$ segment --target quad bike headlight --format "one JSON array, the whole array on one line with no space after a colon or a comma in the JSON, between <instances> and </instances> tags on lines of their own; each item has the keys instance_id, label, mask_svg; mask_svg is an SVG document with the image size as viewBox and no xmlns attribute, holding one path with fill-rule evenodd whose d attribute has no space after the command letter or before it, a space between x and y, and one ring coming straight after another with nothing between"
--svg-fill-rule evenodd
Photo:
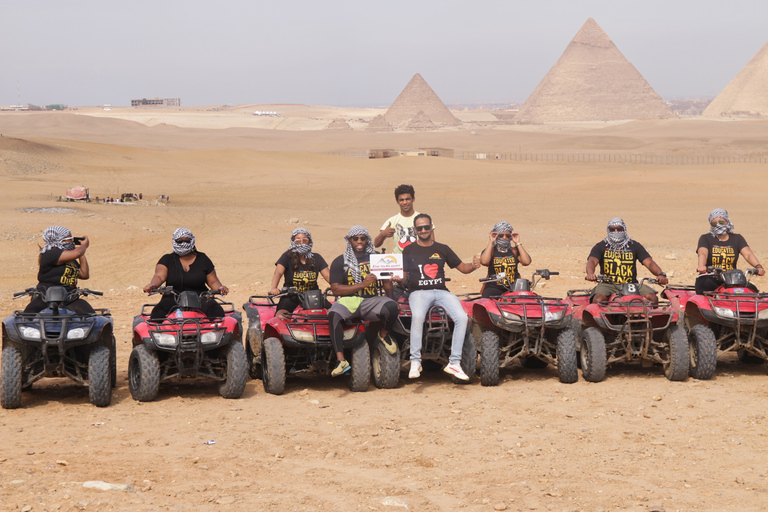
<instances>
[{"instance_id":1,"label":"quad bike headlight","mask_svg":"<svg viewBox=\"0 0 768 512\"><path fill-rule=\"evenodd\" d=\"M344 329L343 334L343 339L345 340L349 340L353 339L357 331L357 327L353 327L353 328Z\"/></svg>"},{"instance_id":2,"label":"quad bike headlight","mask_svg":"<svg viewBox=\"0 0 768 512\"><path fill-rule=\"evenodd\" d=\"M167 346L174 347L177 343L177 338L174 334L166 333L152 333L151 335L154 341L157 346Z\"/></svg>"},{"instance_id":3,"label":"quad bike headlight","mask_svg":"<svg viewBox=\"0 0 768 512\"><path fill-rule=\"evenodd\" d=\"M68 330L66 338L72 340L81 339L85 338L86 334L86 329L82 328L74 328L69 330Z\"/></svg>"},{"instance_id":4,"label":"quad bike headlight","mask_svg":"<svg viewBox=\"0 0 768 512\"><path fill-rule=\"evenodd\" d=\"M512 322L520 322L522 319L519 315L509 312L505 310L501 310L502 316L503 316L505 320Z\"/></svg>"},{"instance_id":5,"label":"quad bike headlight","mask_svg":"<svg viewBox=\"0 0 768 512\"><path fill-rule=\"evenodd\" d=\"M565 311L564 309L560 311L555 312L551 312L548 308L545 308L544 313L544 318L545 322L552 322L561 320Z\"/></svg>"},{"instance_id":6,"label":"quad bike headlight","mask_svg":"<svg viewBox=\"0 0 768 512\"><path fill-rule=\"evenodd\" d=\"M716 315L725 318L735 318L735 313L733 310L725 308L717 307L713 307L713 309Z\"/></svg>"},{"instance_id":7,"label":"quad bike headlight","mask_svg":"<svg viewBox=\"0 0 768 512\"><path fill-rule=\"evenodd\" d=\"M310 342L314 341L314 336L313 332L302 330L297 329L292 331L292 334L295 339L301 341Z\"/></svg>"},{"instance_id":8,"label":"quad bike headlight","mask_svg":"<svg viewBox=\"0 0 768 512\"><path fill-rule=\"evenodd\" d=\"M204 344L215 344L219 342L221 338L223 333L220 331L212 331L201 334L201 342Z\"/></svg>"},{"instance_id":9,"label":"quad bike headlight","mask_svg":"<svg viewBox=\"0 0 768 512\"><path fill-rule=\"evenodd\" d=\"M768 319L768 309L764 309L758 312L758 319L761 320Z\"/></svg>"},{"instance_id":10,"label":"quad bike headlight","mask_svg":"<svg viewBox=\"0 0 768 512\"><path fill-rule=\"evenodd\" d=\"M41 340L41 333L39 329L31 327L20 327L20 333L23 338L33 340Z\"/></svg>"}]
</instances>

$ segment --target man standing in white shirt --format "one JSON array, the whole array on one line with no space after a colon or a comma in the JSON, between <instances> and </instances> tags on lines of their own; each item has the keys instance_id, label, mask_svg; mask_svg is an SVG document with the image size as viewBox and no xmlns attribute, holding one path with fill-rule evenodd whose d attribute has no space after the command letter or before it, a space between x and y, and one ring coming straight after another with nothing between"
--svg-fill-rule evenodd
<instances>
[{"instance_id":1,"label":"man standing in white shirt","mask_svg":"<svg viewBox=\"0 0 768 512\"><path fill-rule=\"evenodd\" d=\"M395 198L400 208L400 212L390 218L384 223L374 241L375 248L382 246L386 238L394 238L392 253L397 254L402 253L403 249L417 240L417 236L413 226L415 216L420 213L415 211L413 205L415 194L414 188L410 185L402 184L395 189Z\"/></svg>"}]
</instances>

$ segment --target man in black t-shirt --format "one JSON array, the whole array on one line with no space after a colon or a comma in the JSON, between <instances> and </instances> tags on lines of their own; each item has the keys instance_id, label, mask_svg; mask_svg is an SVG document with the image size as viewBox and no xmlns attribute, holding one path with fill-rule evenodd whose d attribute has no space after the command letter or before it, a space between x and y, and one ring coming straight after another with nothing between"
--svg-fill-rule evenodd
<instances>
[{"instance_id":1,"label":"man in black t-shirt","mask_svg":"<svg viewBox=\"0 0 768 512\"><path fill-rule=\"evenodd\" d=\"M622 218L614 217L609 222L607 228L607 236L593 247L589 255L586 266L586 279L593 282L597 280L595 270L599 266L603 275L612 279L612 283L601 282L593 289L591 302L599 302L606 301L611 294L620 292L620 283L638 283L636 262L640 261L650 272L656 276L659 284L667 285L667 278L665 274L643 246L628 236L626 226ZM640 294L649 301L656 302L658 298L654 289L643 284L640 288Z\"/></svg>"},{"instance_id":2,"label":"man in black t-shirt","mask_svg":"<svg viewBox=\"0 0 768 512\"><path fill-rule=\"evenodd\" d=\"M410 355L411 365L408 378L418 378L422 372L421 353L424 320L429 310L434 305L441 306L454 323L451 351L449 362L444 371L462 380L470 380L460 365L468 318L458 298L446 289L444 264L465 274L469 274L480 267L480 260L476 254L472 263L463 263L451 248L432 239L432 218L427 214L418 214L414 220L414 228L418 237L416 242L406 247L403 252L403 262L404 278L393 278L398 284L406 284L410 292L409 303L412 315L410 335Z\"/></svg>"},{"instance_id":3,"label":"man in black t-shirt","mask_svg":"<svg viewBox=\"0 0 768 512\"><path fill-rule=\"evenodd\" d=\"M347 244L345 253L332 261L330 268L330 283L333 294L338 298L329 311L330 335L338 363L332 372L332 376L339 376L352 369L344 354L344 324L362 321L380 323L378 339L390 354L397 353L397 346L389 333L399 313L396 302L389 297L378 295L376 275L370 272L370 255L376 251L367 229L359 225L351 228L345 238ZM392 286L390 281L382 281L386 294L392 296Z\"/></svg>"}]
</instances>

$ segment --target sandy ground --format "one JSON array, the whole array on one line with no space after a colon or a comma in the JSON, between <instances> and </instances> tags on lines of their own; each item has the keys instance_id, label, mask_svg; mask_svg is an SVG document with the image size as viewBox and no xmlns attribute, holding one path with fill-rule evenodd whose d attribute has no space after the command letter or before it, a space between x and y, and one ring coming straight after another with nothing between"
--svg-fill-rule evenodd
<instances>
[{"instance_id":1,"label":"sandy ground","mask_svg":"<svg viewBox=\"0 0 768 512\"><path fill-rule=\"evenodd\" d=\"M118 342L118 383L110 408L98 409L89 404L86 390L67 380L45 379L24 395L21 410L0 410L0 509L7 510L529 510L583 511L764 510L768 499L765 366L747 366L730 357L720 361L713 381L668 382L660 369L628 365L612 367L603 383L560 384L554 369L504 371L499 387L455 386L439 371L414 382L402 378L398 389L350 393L344 382L318 376L289 379L284 396L265 395L260 381L250 381L241 400L223 400L209 382L191 381L164 383L156 401L142 404L131 399L126 382L132 317L147 300L140 290L150 279L156 260L170 249L170 233L180 225L195 231L199 249L211 256L235 306L267 290L275 259L287 248L290 231L299 224L312 231L316 250L329 260L343 252L342 237L352 224L366 225L373 234L397 208L391 191L403 181L417 187L416 208L434 216L438 237L466 260L485 246L489 229L498 219L511 221L534 259L532 267L561 271L540 292L562 297L568 289L584 288L584 262L591 246L604 236L607 219L620 215L675 283L693 282L696 243L711 208L724 207L763 263L768 259L765 165L635 165L611 163L515 163L428 158L358 159L322 154L328 151L374 147L442 147L481 151L559 151L765 154L768 123L686 120L541 127L506 127L417 134L376 134L220 126L220 117L205 125L201 111L194 127L173 126L170 113L158 123L78 114L0 113L0 174L2 225L0 236L0 308L4 315L23 306L9 297L35 282L39 236L47 225L62 224L93 239L88 253L92 278L81 284L106 293L92 304L112 309ZM54 199L76 183L89 186L93 197L140 191L149 199L133 206L60 203ZM479 276L450 272L455 293L477 291ZM97 491L81 486L89 479L131 485L133 491ZM153 200L158 193L171 195L168 205Z\"/></svg>"}]
</instances>

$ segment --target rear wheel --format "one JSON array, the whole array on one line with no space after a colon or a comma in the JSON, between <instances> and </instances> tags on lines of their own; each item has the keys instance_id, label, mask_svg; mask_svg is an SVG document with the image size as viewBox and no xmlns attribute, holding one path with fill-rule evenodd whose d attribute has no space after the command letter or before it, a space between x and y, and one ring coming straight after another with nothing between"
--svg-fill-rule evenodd
<instances>
[{"instance_id":1,"label":"rear wheel","mask_svg":"<svg viewBox=\"0 0 768 512\"><path fill-rule=\"evenodd\" d=\"M248 364L248 375L253 379L262 379L262 366L256 355L253 351L251 344L252 337L256 335L249 329L246 336L246 353Z\"/></svg>"},{"instance_id":2,"label":"rear wheel","mask_svg":"<svg viewBox=\"0 0 768 512\"><path fill-rule=\"evenodd\" d=\"M487 330L482 332L480 351L480 369L479 369L481 385L486 386L496 386L499 382L499 336L495 331Z\"/></svg>"},{"instance_id":3,"label":"rear wheel","mask_svg":"<svg viewBox=\"0 0 768 512\"><path fill-rule=\"evenodd\" d=\"M246 386L248 374L248 363L245 350L240 340L236 340L231 342L225 350L227 363L226 370L226 380L219 383L219 392L222 397L229 399L235 399L241 396Z\"/></svg>"},{"instance_id":4,"label":"rear wheel","mask_svg":"<svg viewBox=\"0 0 768 512\"><path fill-rule=\"evenodd\" d=\"M283 393L285 388L286 374L285 361L283 347L281 343L277 338L272 337L265 339L262 348L262 380L265 391L271 394L279 395Z\"/></svg>"},{"instance_id":5,"label":"rear wheel","mask_svg":"<svg viewBox=\"0 0 768 512\"><path fill-rule=\"evenodd\" d=\"M159 389L160 367L158 358L156 353L148 348L144 345L137 345L132 351L129 362L128 377L130 393L134 399L142 402L151 401L157 396Z\"/></svg>"},{"instance_id":6,"label":"rear wheel","mask_svg":"<svg viewBox=\"0 0 768 512\"><path fill-rule=\"evenodd\" d=\"M88 383L89 397L92 404L98 407L107 407L111 402L111 394L112 390L111 377L111 352L109 347L100 345L91 347L88 364Z\"/></svg>"},{"instance_id":7,"label":"rear wheel","mask_svg":"<svg viewBox=\"0 0 768 512\"><path fill-rule=\"evenodd\" d=\"M0 371L0 405L6 409L14 409L21 406L22 383L22 362L21 351L15 347L7 347L2 350L2 365Z\"/></svg>"},{"instance_id":8,"label":"rear wheel","mask_svg":"<svg viewBox=\"0 0 768 512\"><path fill-rule=\"evenodd\" d=\"M557 338L557 346L556 351L557 361L557 365L560 381L563 383L573 383L578 380L577 357L577 349L576 338L573 332L569 327L561 331Z\"/></svg>"},{"instance_id":9,"label":"rear wheel","mask_svg":"<svg viewBox=\"0 0 768 512\"><path fill-rule=\"evenodd\" d=\"M349 389L354 392L366 392L370 384L371 376L371 360L369 347L367 342L362 342L352 349L351 366L349 381Z\"/></svg>"},{"instance_id":10,"label":"rear wheel","mask_svg":"<svg viewBox=\"0 0 768 512\"><path fill-rule=\"evenodd\" d=\"M379 340L375 339L372 350L371 364L374 383L376 387L386 389L395 388L398 384L400 372L400 353L399 346L396 354L390 354Z\"/></svg>"},{"instance_id":11,"label":"rear wheel","mask_svg":"<svg viewBox=\"0 0 768 512\"><path fill-rule=\"evenodd\" d=\"M112 388L116 387L117 379L116 356L116 339L113 334L111 338L110 355L110 382Z\"/></svg>"},{"instance_id":12,"label":"rear wheel","mask_svg":"<svg viewBox=\"0 0 768 512\"><path fill-rule=\"evenodd\" d=\"M672 325L665 333L665 341L668 346L668 355L667 362L663 364L665 375L670 381L684 381L688 375L689 370L688 339L684 329L678 325Z\"/></svg>"},{"instance_id":13,"label":"rear wheel","mask_svg":"<svg viewBox=\"0 0 768 512\"><path fill-rule=\"evenodd\" d=\"M588 327L582 331L580 351L580 360L584 379L590 382L600 382L605 378L606 368L606 348L603 334L596 327Z\"/></svg>"},{"instance_id":14,"label":"rear wheel","mask_svg":"<svg viewBox=\"0 0 768 512\"><path fill-rule=\"evenodd\" d=\"M701 324L697 324L690 329L689 336L689 373L691 377L701 380L707 380L713 377L716 369L717 347L716 340L713 332L707 325Z\"/></svg>"},{"instance_id":15,"label":"rear wheel","mask_svg":"<svg viewBox=\"0 0 768 512\"><path fill-rule=\"evenodd\" d=\"M470 378L467 381L461 380L454 376L452 376L452 382L459 384L469 384L474 377L477 371L477 350L474 342L474 338L471 333L471 329L468 326L465 336L464 344L462 348L462 353L461 366L466 375Z\"/></svg>"}]
</instances>

